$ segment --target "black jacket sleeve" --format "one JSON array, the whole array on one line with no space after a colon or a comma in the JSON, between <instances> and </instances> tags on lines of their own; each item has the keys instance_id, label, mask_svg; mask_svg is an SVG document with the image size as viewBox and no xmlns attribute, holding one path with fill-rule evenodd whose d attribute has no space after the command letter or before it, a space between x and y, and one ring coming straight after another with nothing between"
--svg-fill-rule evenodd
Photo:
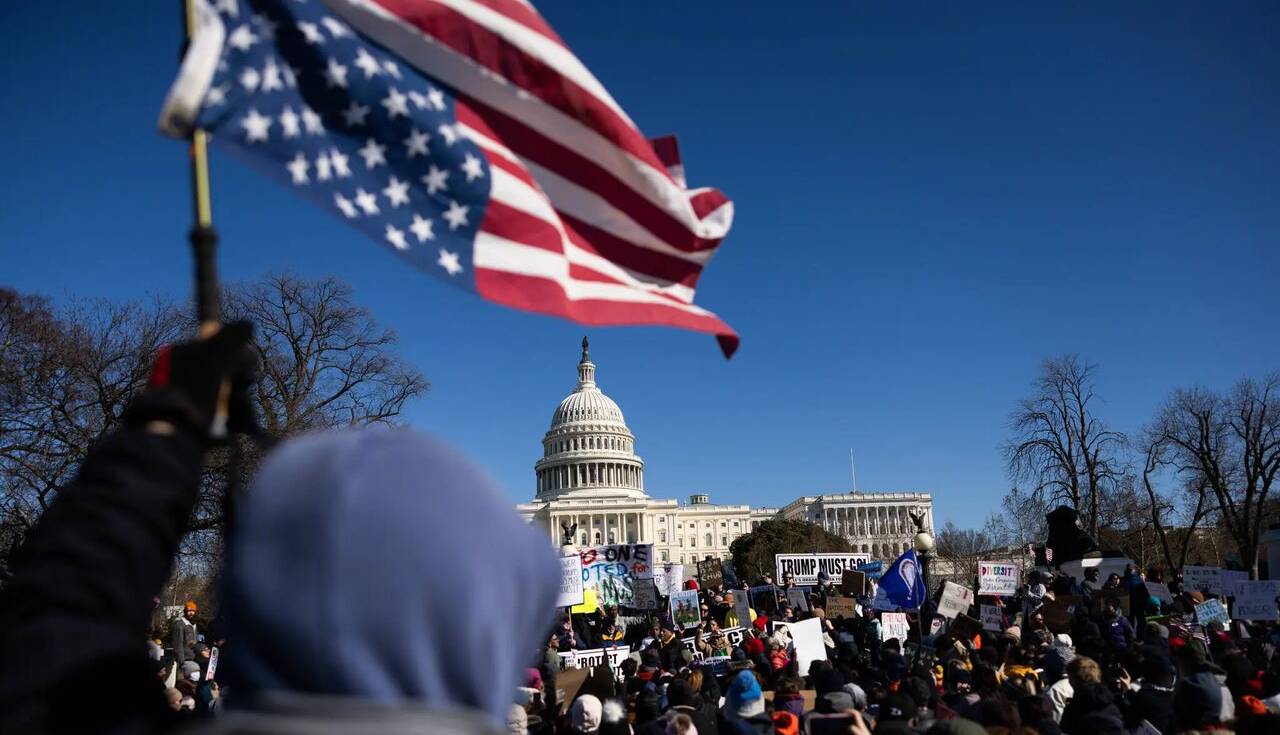
<instances>
[{"instance_id":1,"label":"black jacket sleeve","mask_svg":"<svg viewBox=\"0 0 1280 735\"><path fill-rule=\"evenodd\" d=\"M164 584L196 498L203 455L203 444L184 434L162 436L126 428L107 437L89 454L76 479L60 492L20 551L10 581L0 593L0 733L72 731L128 733L153 731L164 716L162 691L156 683L144 649L155 596Z\"/></svg>"}]
</instances>

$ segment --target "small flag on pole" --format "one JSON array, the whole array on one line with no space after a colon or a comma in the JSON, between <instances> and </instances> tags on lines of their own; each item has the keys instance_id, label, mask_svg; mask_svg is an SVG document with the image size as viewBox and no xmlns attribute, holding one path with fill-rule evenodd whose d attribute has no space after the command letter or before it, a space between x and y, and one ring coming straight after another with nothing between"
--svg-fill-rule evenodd
<instances>
[{"instance_id":1,"label":"small flag on pole","mask_svg":"<svg viewBox=\"0 0 1280 735\"><path fill-rule=\"evenodd\" d=\"M721 319L693 303L697 279L732 224L733 204L716 189L687 188L675 139L646 140L621 108L531 6L521 0L221 0L213 7L201 0L200 23L161 114L160 128L179 137L201 128L218 144L427 272L497 303L595 325L638 324L672 326L714 334L727 357L737 348L738 336Z\"/></svg>"}]
</instances>

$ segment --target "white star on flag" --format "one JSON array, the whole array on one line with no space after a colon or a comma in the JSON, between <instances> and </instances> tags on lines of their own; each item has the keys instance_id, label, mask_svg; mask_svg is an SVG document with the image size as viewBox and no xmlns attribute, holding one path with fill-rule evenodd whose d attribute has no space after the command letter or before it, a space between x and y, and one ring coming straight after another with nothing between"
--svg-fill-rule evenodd
<instances>
[{"instance_id":1,"label":"white star on flag","mask_svg":"<svg viewBox=\"0 0 1280 735\"><path fill-rule=\"evenodd\" d=\"M442 170L432 163L428 173L421 178L428 190L428 194L433 195L439 191L447 189L447 185L446 181L449 175L448 170Z\"/></svg>"},{"instance_id":2,"label":"white star on flag","mask_svg":"<svg viewBox=\"0 0 1280 735\"><path fill-rule=\"evenodd\" d=\"M337 148L333 148L330 152L329 159L333 166L336 175L340 178L347 178L353 175L349 165L349 157Z\"/></svg>"},{"instance_id":3,"label":"white star on flag","mask_svg":"<svg viewBox=\"0 0 1280 735\"><path fill-rule=\"evenodd\" d=\"M430 87L427 96L434 107L439 111L443 111L446 107L443 93L438 89L434 87Z\"/></svg>"},{"instance_id":4,"label":"white star on flag","mask_svg":"<svg viewBox=\"0 0 1280 735\"><path fill-rule=\"evenodd\" d=\"M363 48L360 48L357 52L357 57L355 60L355 65L365 72L366 79L383 73L376 59Z\"/></svg>"},{"instance_id":5,"label":"white star on flag","mask_svg":"<svg viewBox=\"0 0 1280 735\"><path fill-rule=\"evenodd\" d=\"M335 58L330 58L325 73L326 82L328 87L336 87L347 88L347 74L348 68L340 63Z\"/></svg>"},{"instance_id":6,"label":"white star on flag","mask_svg":"<svg viewBox=\"0 0 1280 735\"><path fill-rule=\"evenodd\" d=\"M439 126L438 130L445 139L447 144L451 146L457 141L459 134L455 127L447 124L443 124Z\"/></svg>"},{"instance_id":7,"label":"white star on flag","mask_svg":"<svg viewBox=\"0 0 1280 735\"><path fill-rule=\"evenodd\" d=\"M271 118L260 114L255 108L251 108L249 112L242 121L242 125L246 131L246 139L248 142L265 141L269 140L269 129L272 122Z\"/></svg>"},{"instance_id":8,"label":"white star on flag","mask_svg":"<svg viewBox=\"0 0 1280 735\"><path fill-rule=\"evenodd\" d=\"M263 69L261 89L264 92L282 90L284 86L281 76L280 69L273 59L267 62Z\"/></svg>"},{"instance_id":9,"label":"white star on flag","mask_svg":"<svg viewBox=\"0 0 1280 735\"><path fill-rule=\"evenodd\" d=\"M371 170L380 164L385 164L386 160L384 155L386 148L380 144L373 138L369 138L364 146L357 151L363 157L366 168Z\"/></svg>"},{"instance_id":10,"label":"white star on flag","mask_svg":"<svg viewBox=\"0 0 1280 735\"><path fill-rule=\"evenodd\" d=\"M459 227L466 226L469 209L469 206L460 205L457 201L451 201L449 208L443 215L449 224L450 230L455 230Z\"/></svg>"},{"instance_id":11,"label":"white star on flag","mask_svg":"<svg viewBox=\"0 0 1280 735\"><path fill-rule=\"evenodd\" d=\"M408 188L408 183L399 180L392 175L388 184L382 191L387 198L390 205L394 208L409 203Z\"/></svg>"},{"instance_id":12,"label":"white star on flag","mask_svg":"<svg viewBox=\"0 0 1280 735\"><path fill-rule=\"evenodd\" d=\"M367 192L363 188L359 188L356 193L355 201L365 215L377 215L380 211L377 205L377 195Z\"/></svg>"},{"instance_id":13,"label":"white star on flag","mask_svg":"<svg viewBox=\"0 0 1280 735\"><path fill-rule=\"evenodd\" d=\"M300 118L290 107L286 106L279 116L279 121L283 130L283 135L286 139L299 137L301 133L300 126Z\"/></svg>"},{"instance_id":14,"label":"white star on flag","mask_svg":"<svg viewBox=\"0 0 1280 735\"><path fill-rule=\"evenodd\" d=\"M439 253L438 264L446 270L451 277L462 271L463 267L459 262L459 257L457 253L448 250L444 248L440 248Z\"/></svg>"},{"instance_id":15,"label":"white star on flag","mask_svg":"<svg viewBox=\"0 0 1280 735\"><path fill-rule=\"evenodd\" d=\"M298 22L297 27L304 34L306 42L310 45L323 44L326 39L320 32L319 27L315 24L307 22Z\"/></svg>"},{"instance_id":16,"label":"white star on flag","mask_svg":"<svg viewBox=\"0 0 1280 735\"><path fill-rule=\"evenodd\" d=\"M233 47L241 51L248 51L251 46L259 40L252 32L248 25L239 25L227 38L227 42Z\"/></svg>"},{"instance_id":17,"label":"white star on flag","mask_svg":"<svg viewBox=\"0 0 1280 735\"><path fill-rule=\"evenodd\" d=\"M386 224L386 239L394 245L399 250L404 250L408 248L408 244L403 231L396 228L390 224Z\"/></svg>"},{"instance_id":18,"label":"white star on flag","mask_svg":"<svg viewBox=\"0 0 1280 735\"><path fill-rule=\"evenodd\" d=\"M401 79L402 77L398 66L392 61L388 59L383 61L383 67L389 75L397 79Z\"/></svg>"},{"instance_id":19,"label":"white star on flag","mask_svg":"<svg viewBox=\"0 0 1280 735\"><path fill-rule=\"evenodd\" d=\"M321 117L309 107L305 107L302 112L302 117L304 128L308 134L321 134L325 133Z\"/></svg>"},{"instance_id":20,"label":"white star on flag","mask_svg":"<svg viewBox=\"0 0 1280 735\"><path fill-rule=\"evenodd\" d=\"M335 193L335 204L341 211L346 218L355 218L358 214L354 204L348 199L344 197L339 193Z\"/></svg>"},{"instance_id":21,"label":"white star on flag","mask_svg":"<svg viewBox=\"0 0 1280 735\"><path fill-rule=\"evenodd\" d=\"M211 86L205 96L205 104L208 106L218 106L224 104L226 100L226 94L228 90L227 85L220 85L218 86Z\"/></svg>"},{"instance_id":22,"label":"white star on flag","mask_svg":"<svg viewBox=\"0 0 1280 735\"><path fill-rule=\"evenodd\" d=\"M246 91L250 93L254 92L257 88L260 81L260 76L254 67L246 67L239 77L239 81Z\"/></svg>"},{"instance_id":23,"label":"white star on flag","mask_svg":"<svg viewBox=\"0 0 1280 735\"><path fill-rule=\"evenodd\" d=\"M252 23L259 28L263 35L269 39L274 40L275 34L278 24L266 16L256 12L251 18Z\"/></svg>"},{"instance_id":24,"label":"white star on flag","mask_svg":"<svg viewBox=\"0 0 1280 735\"><path fill-rule=\"evenodd\" d=\"M408 138L403 141L406 148L406 154L408 158L412 158L417 155L428 156L429 154L428 147L429 135L413 128Z\"/></svg>"},{"instance_id":25,"label":"white star on flag","mask_svg":"<svg viewBox=\"0 0 1280 735\"><path fill-rule=\"evenodd\" d=\"M367 106L361 105L357 102L352 100L348 108L342 112L345 124L349 127L361 126L365 125L365 118L371 109Z\"/></svg>"},{"instance_id":26,"label":"white star on flag","mask_svg":"<svg viewBox=\"0 0 1280 735\"><path fill-rule=\"evenodd\" d=\"M327 153L321 152L316 158L315 162L316 172L316 181L327 181L332 179L332 167L330 159Z\"/></svg>"},{"instance_id":27,"label":"white star on flag","mask_svg":"<svg viewBox=\"0 0 1280 735\"><path fill-rule=\"evenodd\" d=\"M416 109L422 109L426 108L429 102L426 96L416 90L412 90L407 93L409 98L414 105Z\"/></svg>"},{"instance_id":28,"label":"white star on flag","mask_svg":"<svg viewBox=\"0 0 1280 735\"><path fill-rule=\"evenodd\" d=\"M413 219L410 229L417 238L420 243L434 238L433 227L433 221L430 219L425 219L415 213Z\"/></svg>"},{"instance_id":29,"label":"white star on flag","mask_svg":"<svg viewBox=\"0 0 1280 735\"><path fill-rule=\"evenodd\" d=\"M482 164L480 159L471 154L467 154L464 162L461 167L465 175L468 182L478 178L482 178L484 174Z\"/></svg>"},{"instance_id":30,"label":"white star on flag","mask_svg":"<svg viewBox=\"0 0 1280 735\"><path fill-rule=\"evenodd\" d=\"M294 185L309 183L308 172L310 166L305 156L302 152L298 152L294 159L289 162L286 166L292 177Z\"/></svg>"},{"instance_id":31,"label":"white star on flag","mask_svg":"<svg viewBox=\"0 0 1280 735\"><path fill-rule=\"evenodd\" d=\"M387 97L382 100L381 103L387 111L389 118L393 119L399 116L409 116L408 99L406 95L398 91L395 87L390 87Z\"/></svg>"},{"instance_id":32,"label":"white star on flag","mask_svg":"<svg viewBox=\"0 0 1280 735\"><path fill-rule=\"evenodd\" d=\"M322 24L326 27L331 35L335 38L339 38L352 35L344 24L331 17L326 16L321 20Z\"/></svg>"}]
</instances>

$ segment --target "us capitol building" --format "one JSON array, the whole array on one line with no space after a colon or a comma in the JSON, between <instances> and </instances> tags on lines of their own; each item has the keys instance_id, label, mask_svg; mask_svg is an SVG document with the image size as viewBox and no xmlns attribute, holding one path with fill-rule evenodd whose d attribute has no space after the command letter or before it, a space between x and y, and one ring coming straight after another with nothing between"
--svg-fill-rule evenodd
<instances>
[{"instance_id":1,"label":"us capitol building","mask_svg":"<svg viewBox=\"0 0 1280 735\"><path fill-rule=\"evenodd\" d=\"M781 509L712 504L707 494L693 494L686 505L674 499L655 499L646 493L643 461L635 452L635 440L617 404L600 390L595 379L596 366L589 360L588 343L584 337L575 390L561 401L543 438L543 457L535 464L536 498L516 507L527 522L543 526L554 544L562 538L561 524L577 524L576 543L581 546L615 543L653 543L656 562L690 563L708 557L729 558L729 544L762 521L777 518L807 520L851 541L855 550L888 561L909 547L916 531L907 513L922 509L928 530L933 528L931 495L922 492L842 493L798 497Z\"/></svg>"}]
</instances>

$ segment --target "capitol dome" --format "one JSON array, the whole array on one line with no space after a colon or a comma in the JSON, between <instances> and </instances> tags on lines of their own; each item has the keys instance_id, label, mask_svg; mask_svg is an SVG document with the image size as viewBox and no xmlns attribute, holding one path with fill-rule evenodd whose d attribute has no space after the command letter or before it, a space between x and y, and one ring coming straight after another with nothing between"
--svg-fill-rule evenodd
<instances>
[{"instance_id":1,"label":"capitol dome","mask_svg":"<svg viewBox=\"0 0 1280 735\"><path fill-rule=\"evenodd\" d=\"M562 400L553 415L550 427L543 438L544 457L535 464L538 499L627 497L644 498L643 479L643 461L634 452L634 439L617 404L600 390L595 381L595 365L589 360L589 343L584 336L581 359L577 366L578 380L575 390Z\"/></svg>"}]
</instances>

